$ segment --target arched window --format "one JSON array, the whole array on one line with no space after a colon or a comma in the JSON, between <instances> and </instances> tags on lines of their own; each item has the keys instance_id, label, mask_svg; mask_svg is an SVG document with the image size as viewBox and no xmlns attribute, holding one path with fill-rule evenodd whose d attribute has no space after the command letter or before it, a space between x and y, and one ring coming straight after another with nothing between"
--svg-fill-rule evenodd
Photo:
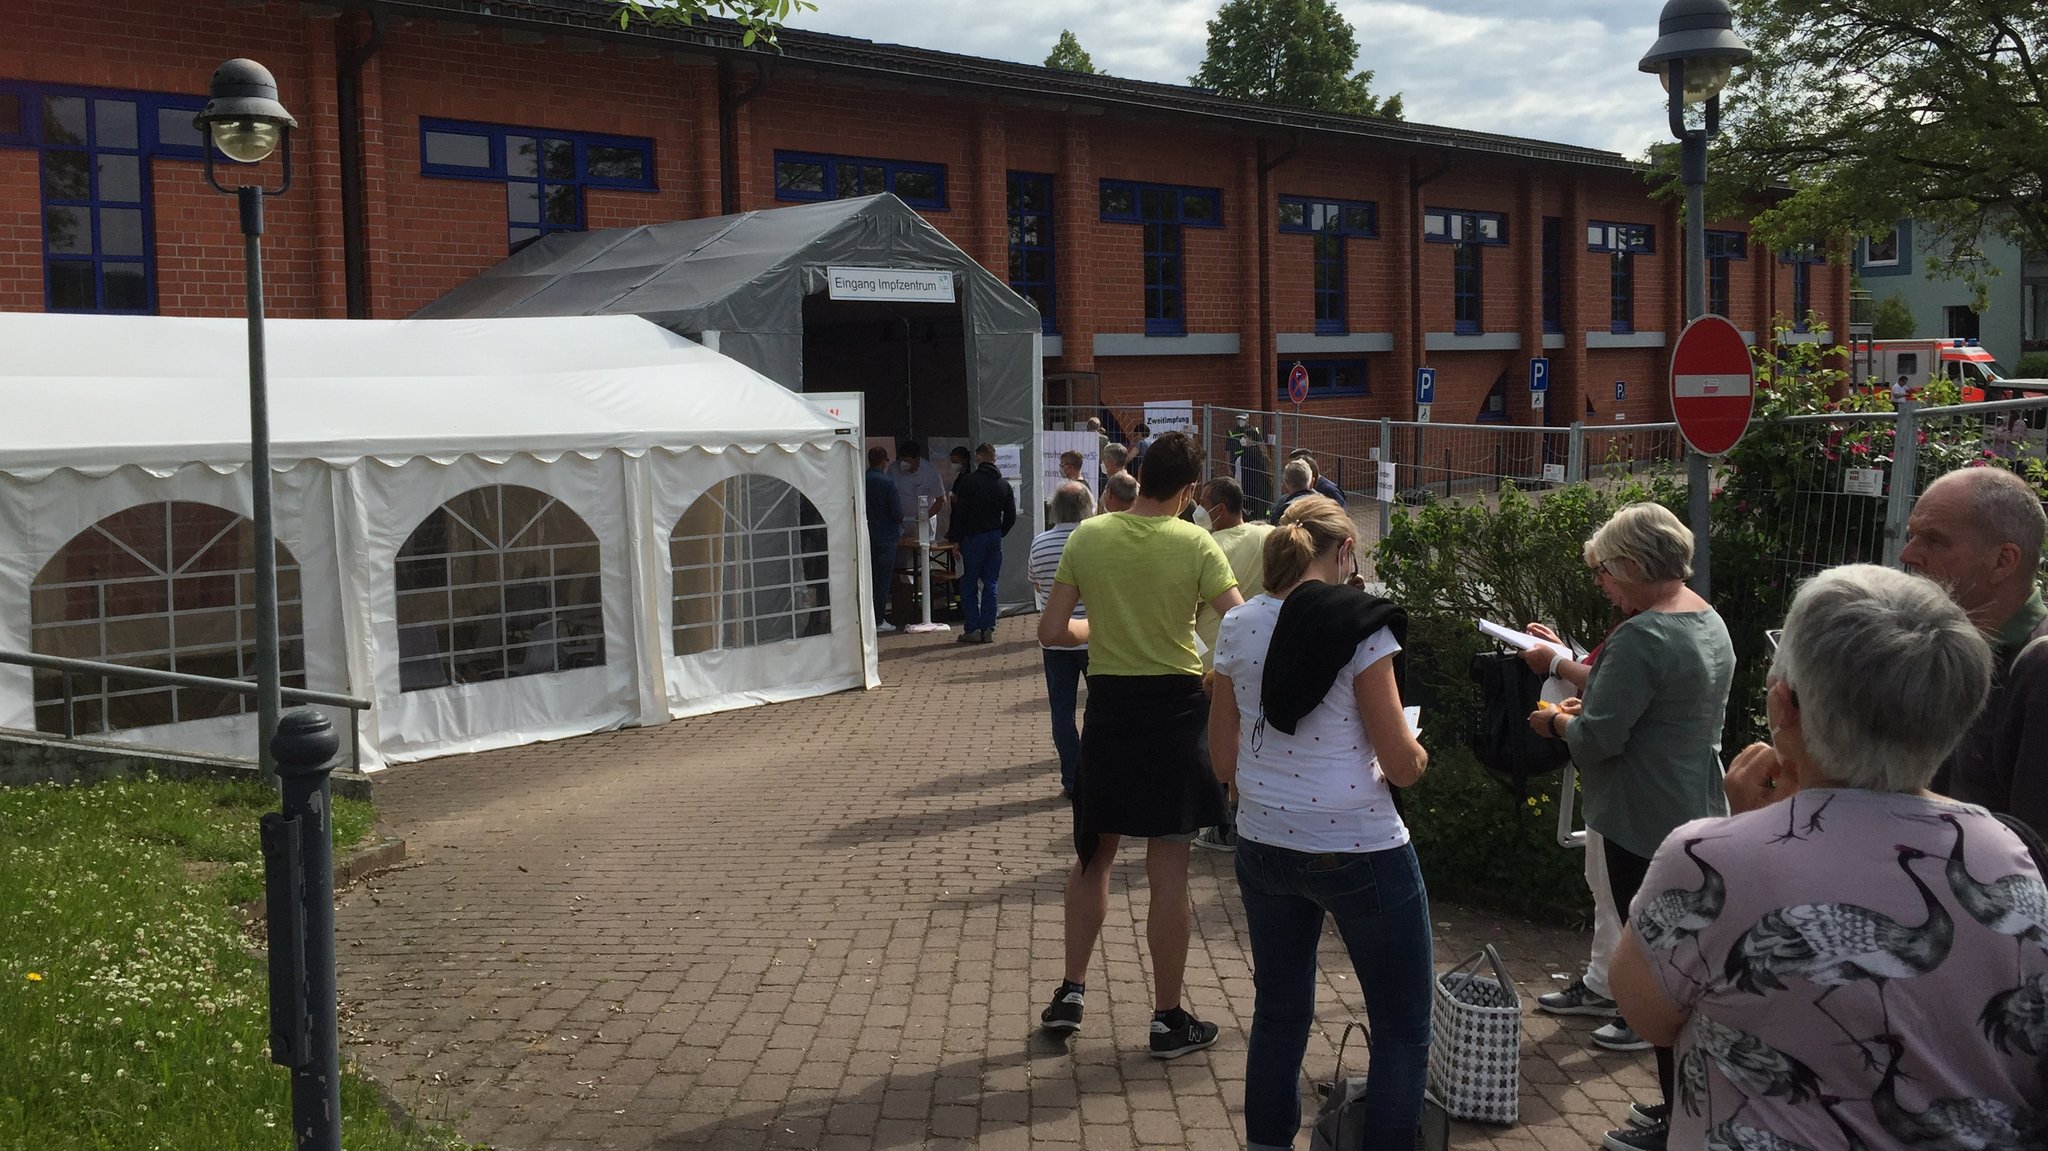
<instances>
[{"instance_id":1,"label":"arched window","mask_svg":"<svg viewBox=\"0 0 2048 1151\"><path fill-rule=\"evenodd\" d=\"M397 555L396 584L402 691L410 691L605 664L599 545L594 533L571 508L541 491L521 486L496 485L471 490L446 502L417 526Z\"/></svg>"},{"instance_id":2,"label":"arched window","mask_svg":"<svg viewBox=\"0 0 2048 1151\"><path fill-rule=\"evenodd\" d=\"M674 605L673 644L677 656L749 646L830 633L831 625L827 528L817 507L787 483L769 476L731 476L689 505L670 534Z\"/></svg>"},{"instance_id":3,"label":"arched window","mask_svg":"<svg viewBox=\"0 0 2048 1151\"><path fill-rule=\"evenodd\" d=\"M32 584L31 645L35 653L222 678L254 680L256 663L253 523L231 511L203 503L178 501L139 505L106 517L68 542L39 573ZM112 731L254 712L255 696L214 690L75 676L73 712L77 732ZM281 682L288 687L305 686L299 570L282 544L276 547ZM59 673L38 671L34 678L37 729L64 732L64 678Z\"/></svg>"}]
</instances>

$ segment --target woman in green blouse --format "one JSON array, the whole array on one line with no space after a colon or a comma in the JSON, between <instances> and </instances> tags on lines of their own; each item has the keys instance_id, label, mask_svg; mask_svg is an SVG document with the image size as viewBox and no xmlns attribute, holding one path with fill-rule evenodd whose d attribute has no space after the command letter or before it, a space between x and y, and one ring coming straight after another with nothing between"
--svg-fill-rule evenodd
<instances>
[{"instance_id":1,"label":"woman in green blouse","mask_svg":"<svg viewBox=\"0 0 2048 1151\"><path fill-rule=\"evenodd\" d=\"M1534 730L1567 742L1579 771L1587 826L1603 835L1608 875L1617 909L1628 909L1658 847L1672 830L1694 819L1727 814L1719 755L1724 714L1736 664L1729 632L1713 607L1684 584L1691 574L1693 534L1661 504L1638 503L1624 506L1586 542L1583 559L1606 596L1628 617L1606 638L1581 698L1530 713L1529 722ZM1614 1151L1661 1151L1668 1128L1660 1123L1609 1132L1604 1145ZM1671 1048L1656 1048L1660 1084L1668 1108L1673 1068Z\"/></svg>"}]
</instances>

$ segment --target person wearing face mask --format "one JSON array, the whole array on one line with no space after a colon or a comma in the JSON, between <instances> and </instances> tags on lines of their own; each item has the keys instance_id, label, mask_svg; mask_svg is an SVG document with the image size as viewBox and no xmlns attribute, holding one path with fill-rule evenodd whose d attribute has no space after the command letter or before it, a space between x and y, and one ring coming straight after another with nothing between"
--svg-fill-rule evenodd
<instances>
[{"instance_id":1,"label":"person wearing face mask","mask_svg":"<svg viewBox=\"0 0 2048 1151\"><path fill-rule=\"evenodd\" d=\"M1207 531L1178 518L1200 479L1201 453L1188 434L1168 431L1151 444L1134 505L1082 521L1067 539L1040 622L1038 640L1049 647L1089 646L1089 686L1074 799L1074 861L1065 886L1065 976L1039 1020L1046 1031L1071 1034L1082 1025L1086 972L1107 911L1111 866L1123 838L1145 838L1148 884L1147 934L1154 978L1155 1013L1150 1026L1150 1054L1170 1059L1213 1045L1219 1028L1188 1013L1181 1003L1190 923L1187 882L1190 844L1198 830L1224 821L1224 791L1210 770L1207 742L1208 703L1196 641L1196 606L1203 602L1223 614L1243 602L1226 557ZM1075 619L1075 607L1086 600L1086 619Z\"/></svg>"}]
</instances>

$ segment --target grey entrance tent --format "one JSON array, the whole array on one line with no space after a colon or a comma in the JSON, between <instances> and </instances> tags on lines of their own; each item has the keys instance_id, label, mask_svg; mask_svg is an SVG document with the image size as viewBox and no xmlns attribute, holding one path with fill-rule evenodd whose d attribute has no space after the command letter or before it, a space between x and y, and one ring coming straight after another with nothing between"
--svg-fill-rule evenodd
<instances>
[{"instance_id":1,"label":"grey entrance tent","mask_svg":"<svg viewBox=\"0 0 2048 1151\"><path fill-rule=\"evenodd\" d=\"M709 346L794 391L805 391L805 300L827 298L830 267L952 271L965 364L946 373L965 382L964 405L946 405L964 411L964 426L939 433L1023 447L1019 525L1005 541L1001 598L1006 609L1030 603L1025 561L1041 503L1038 442L1042 405L1041 319L1034 307L893 195L880 195L661 224L545 236L416 313L422 319L633 314Z\"/></svg>"}]
</instances>

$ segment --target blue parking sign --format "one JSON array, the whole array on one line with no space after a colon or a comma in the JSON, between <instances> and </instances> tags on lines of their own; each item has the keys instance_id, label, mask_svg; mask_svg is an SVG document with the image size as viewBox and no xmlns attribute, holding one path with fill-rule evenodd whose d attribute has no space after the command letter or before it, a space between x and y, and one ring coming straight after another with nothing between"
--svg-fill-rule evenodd
<instances>
[{"instance_id":1,"label":"blue parking sign","mask_svg":"<svg viewBox=\"0 0 2048 1151\"><path fill-rule=\"evenodd\" d=\"M1533 392L1546 392L1548 389L1550 362L1547 357L1535 357L1530 360L1529 381L1529 389Z\"/></svg>"},{"instance_id":2,"label":"blue parking sign","mask_svg":"<svg viewBox=\"0 0 2048 1151\"><path fill-rule=\"evenodd\" d=\"M1415 402L1419 405L1433 404L1436 373L1433 367L1418 367L1417 372L1415 390Z\"/></svg>"},{"instance_id":3,"label":"blue parking sign","mask_svg":"<svg viewBox=\"0 0 2048 1151\"><path fill-rule=\"evenodd\" d=\"M1618 402L1625 400L1626 390L1626 381L1616 381L1615 386L1615 400Z\"/></svg>"}]
</instances>

